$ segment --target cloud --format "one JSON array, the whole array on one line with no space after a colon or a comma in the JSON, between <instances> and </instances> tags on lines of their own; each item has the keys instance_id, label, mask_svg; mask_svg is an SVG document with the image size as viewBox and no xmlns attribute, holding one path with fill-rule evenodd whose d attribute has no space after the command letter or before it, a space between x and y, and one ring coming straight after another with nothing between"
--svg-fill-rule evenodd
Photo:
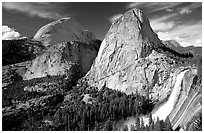
<instances>
[{"instance_id":1,"label":"cloud","mask_svg":"<svg viewBox=\"0 0 204 133\"><path fill-rule=\"evenodd\" d=\"M171 15L167 15L154 18L151 18L150 21L151 26L155 32L160 31L166 31L170 30L175 27L176 24L181 22L179 21L175 21L173 18L177 16L177 14L169 14Z\"/></svg>"},{"instance_id":2,"label":"cloud","mask_svg":"<svg viewBox=\"0 0 204 133\"><path fill-rule=\"evenodd\" d=\"M126 8L128 9L130 8L147 9L149 12L153 12L162 10L166 10L168 12L175 12L181 15L186 15L192 12L192 10L202 6L202 3L201 2L197 2L187 3L184 5L183 6L184 2L135 2L127 4Z\"/></svg>"},{"instance_id":3,"label":"cloud","mask_svg":"<svg viewBox=\"0 0 204 133\"><path fill-rule=\"evenodd\" d=\"M158 32L157 34L160 40L174 40L171 35L167 32Z\"/></svg>"},{"instance_id":4,"label":"cloud","mask_svg":"<svg viewBox=\"0 0 204 133\"><path fill-rule=\"evenodd\" d=\"M168 8L165 10L168 12L173 12L175 10Z\"/></svg>"},{"instance_id":5,"label":"cloud","mask_svg":"<svg viewBox=\"0 0 204 133\"><path fill-rule=\"evenodd\" d=\"M194 23L196 22L189 22L189 23L181 25L176 26L175 28L167 32L163 32L161 31L157 32L158 37L162 40L175 40L181 44L181 46L185 46L184 47L192 45L197 46L202 46L202 23L200 22Z\"/></svg>"},{"instance_id":6,"label":"cloud","mask_svg":"<svg viewBox=\"0 0 204 133\"><path fill-rule=\"evenodd\" d=\"M177 41L180 45L184 47L189 46L193 46L191 45L196 46L202 46L202 39L200 38L196 39L182 38L181 37L172 35L172 33L166 32L158 32L157 34L160 40L173 40Z\"/></svg>"},{"instance_id":7,"label":"cloud","mask_svg":"<svg viewBox=\"0 0 204 133\"><path fill-rule=\"evenodd\" d=\"M187 14L186 15L192 12L193 11L188 8L181 8L179 12L181 15Z\"/></svg>"},{"instance_id":8,"label":"cloud","mask_svg":"<svg viewBox=\"0 0 204 133\"><path fill-rule=\"evenodd\" d=\"M123 15L121 14L117 14L112 16L109 18L109 21L112 23L117 19Z\"/></svg>"},{"instance_id":9,"label":"cloud","mask_svg":"<svg viewBox=\"0 0 204 133\"><path fill-rule=\"evenodd\" d=\"M174 40L178 42L181 46L187 46L191 45L191 44L187 42L178 36L171 35L173 34L169 32L158 32L157 34L160 40L166 40L164 41L169 40Z\"/></svg>"},{"instance_id":10,"label":"cloud","mask_svg":"<svg viewBox=\"0 0 204 133\"><path fill-rule=\"evenodd\" d=\"M202 39L197 39L195 42L195 46L202 46Z\"/></svg>"},{"instance_id":11,"label":"cloud","mask_svg":"<svg viewBox=\"0 0 204 133\"><path fill-rule=\"evenodd\" d=\"M176 2L132 2L134 3L129 3L126 7L127 9L132 8L137 8L139 9L144 8L142 9L147 9L151 12L153 12L161 10L165 10L170 11L170 9L173 10L170 8L173 8L181 4L182 3Z\"/></svg>"},{"instance_id":12,"label":"cloud","mask_svg":"<svg viewBox=\"0 0 204 133\"><path fill-rule=\"evenodd\" d=\"M202 6L202 3L200 2L193 2L195 3L191 3L190 5L182 7L177 9L181 15L186 15L192 12L192 10Z\"/></svg>"},{"instance_id":13,"label":"cloud","mask_svg":"<svg viewBox=\"0 0 204 133\"><path fill-rule=\"evenodd\" d=\"M3 25L2 28L2 40L9 40L16 39L20 38L21 34L20 36L20 32L19 34L17 31L14 31L16 30L5 25Z\"/></svg>"},{"instance_id":14,"label":"cloud","mask_svg":"<svg viewBox=\"0 0 204 133\"><path fill-rule=\"evenodd\" d=\"M56 19L58 19L66 16L68 15L62 15L58 13L57 12L56 10L58 9L56 5L57 4L49 3L45 3L41 2L37 3L28 2L30 3L18 2L3 2L2 4L3 8L8 9L6 10L11 10L21 12L26 14L31 17L36 16L43 18Z\"/></svg>"},{"instance_id":15,"label":"cloud","mask_svg":"<svg viewBox=\"0 0 204 133\"><path fill-rule=\"evenodd\" d=\"M137 8L143 10L147 13L150 17L149 21L152 28L158 35L158 37L162 40L175 40L180 43L181 46L188 46L192 45L197 46L202 46L202 23L197 20L187 18L183 18L183 15L186 15L192 13L194 9L196 9L202 6L202 2L194 2L190 3L190 2L186 3L182 2L134 2L136 3L131 3L127 4L126 9L133 8Z\"/></svg>"}]
</instances>

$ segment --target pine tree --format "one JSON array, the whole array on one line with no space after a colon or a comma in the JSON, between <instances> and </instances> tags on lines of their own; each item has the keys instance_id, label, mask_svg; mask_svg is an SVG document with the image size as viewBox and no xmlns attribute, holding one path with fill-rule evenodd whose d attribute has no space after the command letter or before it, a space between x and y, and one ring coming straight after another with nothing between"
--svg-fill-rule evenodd
<instances>
[{"instance_id":1,"label":"pine tree","mask_svg":"<svg viewBox=\"0 0 204 133\"><path fill-rule=\"evenodd\" d=\"M145 128L143 119L141 119L140 129L141 131L145 131Z\"/></svg>"},{"instance_id":2,"label":"pine tree","mask_svg":"<svg viewBox=\"0 0 204 133\"><path fill-rule=\"evenodd\" d=\"M135 117L136 117L136 120L135 127L138 132L140 129L140 119L138 113L137 113Z\"/></svg>"},{"instance_id":3,"label":"pine tree","mask_svg":"<svg viewBox=\"0 0 204 133\"><path fill-rule=\"evenodd\" d=\"M171 123L169 117L167 117L164 123L165 123L165 129L163 130L168 131L172 131Z\"/></svg>"},{"instance_id":4,"label":"pine tree","mask_svg":"<svg viewBox=\"0 0 204 133\"><path fill-rule=\"evenodd\" d=\"M128 126L126 124L122 130L123 131L128 131Z\"/></svg>"},{"instance_id":5,"label":"pine tree","mask_svg":"<svg viewBox=\"0 0 204 133\"><path fill-rule=\"evenodd\" d=\"M96 131L100 131L99 125L97 121L95 121L94 128L93 130Z\"/></svg>"},{"instance_id":6,"label":"pine tree","mask_svg":"<svg viewBox=\"0 0 204 133\"><path fill-rule=\"evenodd\" d=\"M155 124L154 125L154 131L161 131L161 127L159 118L157 116L157 120Z\"/></svg>"},{"instance_id":7,"label":"pine tree","mask_svg":"<svg viewBox=\"0 0 204 133\"><path fill-rule=\"evenodd\" d=\"M150 112L149 121L149 131L154 131L154 121L153 121L151 113Z\"/></svg>"},{"instance_id":8,"label":"pine tree","mask_svg":"<svg viewBox=\"0 0 204 133\"><path fill-rule=\"evenodd\" d=\"M112 131L118 131L117 127L115 127L117 126L113 124L112 129Z\"/></svg>"},{"instance_id":9,"label":"pine tree","mask_svg":"<svg viewBox=\"0 0 204 133\"><path fill-rule=\"evenodd\" d=\"M161 120L160 123L160 127L161 131L165 131L165 124L163 120Z\"/></svg>"},{"instance_id":10,"label":"pine tree","mask_svg":"<svg viewBox=\"0 0 204 133\"><path fill-rule=\"evenodd\" d=\"M107 131L111 131L112 129L112 122L109 118L105 123L105 125L104 130Z\"/></svg>"},{"instance_id":11,"label":"pine tree","mask_svg":"<svg viewBox=\"0 0 204 133\"><path fill-rule=\"evenodd\" d=\"M130 131L136 131L136 129L134 125L131 125L131 127Z\"/></svg>"},{"instance_id":12,"label":"pine tree","mask_svg":"<svg viewBox=\"0 0 204 133\"><path fill-rule=\"evenodd\" d=\"M133 105L132 106L133 101L132 103L132 97L130 97L129 100L129 107L128 114L131 113L132 113L132 109ZM131 94L131 96L132 96L132 95Z\"/></svg>"}]
</instances>

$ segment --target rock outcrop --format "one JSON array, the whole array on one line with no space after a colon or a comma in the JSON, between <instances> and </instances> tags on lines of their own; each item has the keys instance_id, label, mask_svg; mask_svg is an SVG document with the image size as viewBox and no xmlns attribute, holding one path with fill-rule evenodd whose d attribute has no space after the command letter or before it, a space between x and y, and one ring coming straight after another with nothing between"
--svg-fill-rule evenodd
<instances>
[{"instance_id":1,"label":"rock outcrop","mask_svg":"<svg viewBox=\"0 0 204 133\"><path fill-rule=\"evenodd\" d=\"M178 52L182 52L180 50L182 47L177 41L173 40L166 40L168 41L163 41L163 44L168 47L174 50L178 50Z\"/></svg>"},{"instance_id":2,"label":"rock outcrop","mask_svg":"<svg viewBox=\"0 0 204 133\"><path fill-rule=\"evenodd\" d=\"M42 42L44 46L48 47L58 43L65 42L78 41L83 42L85 43L90 41L97 40L93 33L90 32L82 27L75 19L71 18L63 18L58 20L57 20L46 25L40 28L37 32L34 37L34 41L35 40Z\"/></svg>"},{"instance_id":3,"label":"rock outcrop","mask_svg":"<svg viewBox=\"0 0 204 133\"><path fill-rule=\"evenodd\" d=\"M180 63L174 59L174 55L170 56L164 52L165 47L151 28L148 20L140 10L135 9L131 9L124 14L113 23L105 37L102 43L97 56L93 64L91 69L86 76L89 80L90 85L94 85L100 88L105 85L109 88L119 90L127 93L128 94L137 92L143 95L150 97L155 101L163 99L169 94L172 87L175 81L175 77L184 67L177 68L174 66Z\"/></svg>"},{"instance_id":4,"label":"rock outcrop","mask_svg":"<svg viewBox=\"0 0 204 133\"><path fill-rule=\"evenodd\" d=\"M47 50L44 53L33 60L31 65L29 66L24 78L24 80L28 80L34 78L39 78L47 76L57 76L64 75L68 78L68 76L77 73L76 77L80 77L85 75L90 68L98 52L100 45L101 41L96 38L93 33L89 32L89 31L84 29L75 19L71 18L64 18L57 20L46 25L39 29L39 30L36 34L33 39L42 42L43 46L45 46Z\"/></svg>"},{"instance_id":5,"label":"rock outcrop","mask_svg":"<svg viewBox=\"0 0 204 133\"><path fill-rule=\"evenodd\" d=\"M26 80L28 80L34 78L39 78L47 76L58 76L63 75L68 76L76 72L76 70L79 77L85 75L90 68L97 54L100 44L96 42L85 43L74 41L70 42L66 42L58 44L52 46L43 54L39 56L35 59L33 60L31 65L29 66L24 78Z\"/></svg>"},{"instance_id":6,"label":"rock outcrop","mask_svg":"<svg viewBox=\"0 0 204 133\"><path fill-rule=\"evenodd\" d=\"M140 10L135 9L131 9L125 13L113 23L105 37L102 43L97 56L90 70L85 77L89 80L90 85L96 86L100 89L101 87L105 86L109 88L118 90L129 94L138 92L138 93L151 99L155 103L161 102L168 98L168 97L172 92L173 87L176 82L176 78L180 72L186 69L189 69L189 75L198 75L197 71L198 67L197 65L193 65L186 60L193 59L193 55L187 53L181 53L164 45L158 38L151 28L148 20ZM182 84L181 92L178 92L179 96L180 96L176 102L176 107L173 107L171 112L169 116L171 122L174 130L178 127L185 126L185 131L187 123L198 113L201 113L199 103L196 99L200 99L201 93L194 92L191 87L192 82L186 81L187 76L184 76L183 86ZM187 112L192 111L192 107L196 107L199 106L199 108L191 116L187 117ZM183 111L179 111L177 110L183 108ZM196 102L193 105L193 99ZM180 47L176 45L172 47ZM188 96L193 94L193 97ZM191 102L193 106L190 106ZM174 117L175 114L178 117ZM186 120L186 123L182 122ZM187 103L189 106L186 106ZM175 112L176 110L179 112Z\"/></svg>"}]
</instances>

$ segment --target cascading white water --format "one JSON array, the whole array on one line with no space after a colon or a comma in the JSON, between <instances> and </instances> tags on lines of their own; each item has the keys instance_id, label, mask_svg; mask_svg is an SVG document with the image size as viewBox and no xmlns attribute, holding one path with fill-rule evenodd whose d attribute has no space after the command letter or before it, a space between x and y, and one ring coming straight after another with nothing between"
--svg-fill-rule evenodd
<instances>
[{"instance_id":1,"label":"cascading white water","mask_svg":"<svg viewBox=\"0 0 204 133\"><path fill-rule=\"evenodd\" d=\"M159 120L161 120L165 121L167 117L171 112L173 110L174 106L175 105L177 100L180 93L182 80L183 80L184 74L189 70L185 70L183 71L177 76L175 85L174 86L173 90L168 100L159 107L158 106L157 110L153 110L152 113L153 120L156 121L158 116Z\"/></svg>"},{"instance_id":2,"label":"cascading white water","mask_svg":"<svg viewBox=\"0 0 204 133\"><path fill-rule=\"evenodd\" d=\"M185 70L183 71L177 76L176 81L176 82L172 91L172 92L167 101L166 101L155 109L154 108L152 112L151 112L153 120L156 122L158 117L159 120L161 120L165 121L166 119L173 109L177 101L178 97L180 93L181 87L182 89L181 85L185 74L188 70ZM137 120L136 119L135 117L131 117L124 121L123 125L127 125L130 131L130 126L135 124ZM142 120L145 126L149 125L149 117L145 116L140 116L140 123ZM122 126L120 127L121 129L122 131Z\"/></svg>"}]
</instances>

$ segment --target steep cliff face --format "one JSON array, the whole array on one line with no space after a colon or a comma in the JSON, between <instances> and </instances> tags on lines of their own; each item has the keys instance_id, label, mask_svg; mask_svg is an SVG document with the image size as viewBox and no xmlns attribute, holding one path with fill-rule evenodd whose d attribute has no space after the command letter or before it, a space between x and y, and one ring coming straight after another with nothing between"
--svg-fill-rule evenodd
<instances>
[{"instance_id":1,"label":"steep cliff face","mask_svg":"<svg viewBox=\"0 0 204 133\"><path fill-rule=\"evenodd\" d=\"M195 117L198 118L198 114L201 114L201 102L200 104L201 94L193 88L193 79L200 71L200 63L195 63L191 61L194 57L194 54L185 53L173 50L178 47L181 48L178 44L167 46L167 42L163 45L151 28L147 19L140 10L132 9L125 13L113 23L101 45L99 52L93 64L91 69L85 77L89 79L89 84L96 86L100 89L103 86L125 92L125 93L130 94L136 92L151 99L156 105L153 110L152 115L156 119L157 116L164 120L168 117L174 130L179 127L183 127L184 130L188 130L186 125L192 125L193 122L189 122ZM168 110L168 114L162 113L166 109ZM198 90L202 89L200 85L197 89ZM189 70L186 72L181 72L185 70ZM191 116L187 114L191 112ZM195 111L191 109L196 108ZM161 112L157 113L159 109ZM162 110L162 106L164 110Z\"/></svg>"},{"instance_id":2,"label":"steep cliff face","mask_svg":"<svg viewBox=\"0 0 204 133\"><path fill-rule=\"evenodd\" d=\"M52 76L63 75L68 76L72 74L76 70L79 77L84 76L91 66L93 61L97 54L101 41L95 38L94 34L83 28L75 19L71 18L63 18L58 20L57 20L46 25L39 29L33 39L42 42L43 46L45 46L47 50L44 53L33 60L31 65L29 66L24 78L26 80L48 76L48 75Z\"/></svg>"},{"instance_id":3,"label":"steep cliff face","mask_svg":"<svg viewBox=\"0 0 204 133\"><path fill-rule=\"evenodd\" d=\"M51 46L45 53L39 56L35 59L33 60L31 65L29 66L24 79L28 80L33 78L37 78L44 77L49 75L51 76L64 75L68 76L74 72L75 70L79 72L78 74L81 76L85 75L90 68L92 63L95 58L97 54L98 49L97 48L101 44L95 43L97 42L89 43L85 43L73 41L74 42L66 42Z\"/></svg>"},{"instance_id":4,"label":"steep cliff face","mask_svg":"<svg viewBox=\"0 0 204 133\"><path fill-rule=\"evenodd\" d=\"M128 94L138 92L141 94L151 98L155 101L161 100L168 96L175 82L175 76L186 67L182 67L181 62L176 59L180 54L173 51L169 51L162 43L158 38L151 28L148 20L140 10L135 9L131 9L125 13L113 23L105 37L102 43L98 53L97 57L94 62L91 69L86 76L89 80L90 85L94 85L100 88L105 85L109 88L119 90L127 93ZM171 57L163 51L166 51L170 53ZM174 56L172 52L177 54Z\"/></svg>"},{"instance_id":5,"label":"steep cliff face","mask_svg":"<svg viewBox=\"0 0 204 133\"><path fill-rule=\"evenodd\" d=\"M97 40L93 33L90 32L82 27L75 19L71 18L64 18L57 20L46 25L39 29L37 33L35 34L34 39L43 43L44 46L48 47L58 43L64 42L77 41L83 42L85 43L90 41Z\"/></svg>"}]
</instances>

